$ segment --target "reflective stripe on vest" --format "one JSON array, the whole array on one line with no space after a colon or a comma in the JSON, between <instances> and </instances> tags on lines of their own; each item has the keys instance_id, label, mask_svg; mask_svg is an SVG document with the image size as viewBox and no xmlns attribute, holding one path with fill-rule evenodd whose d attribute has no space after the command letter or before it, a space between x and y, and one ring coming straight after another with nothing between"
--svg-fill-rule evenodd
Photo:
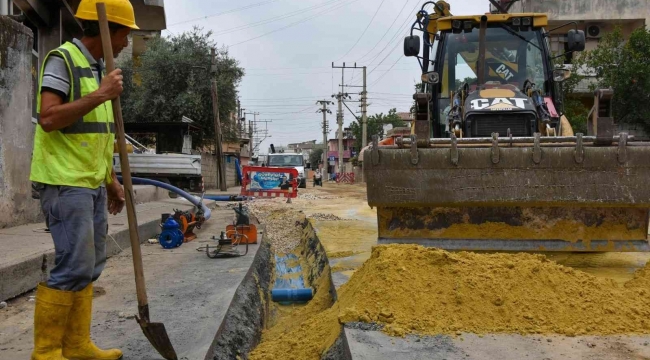
<instances>
[{"instance_id":1,"label":"reflective stripe on vest","mask_svg":"<svg viewBox=\"0 0 650 360\"><path fill-rule=\"evenodd\" d=\"M36 130L30 180L38 182L55 185L62 185L91 188L98 188L104 181L110 182L112 169L115 126L113 117L111 101L107 101L97 107L68 127L46 133L39 124ZM77 46L68 42L48 54L44 60L54 53L63 58L66 64L70 81L70 90L69 97L65 102L73 102L97 90L99 86L93 74L89 62ZM44 66L42 66L37 97L37 111L40 118L40 107L41 103L40 88L44 73Z\"/></svg>"}]
</instances>

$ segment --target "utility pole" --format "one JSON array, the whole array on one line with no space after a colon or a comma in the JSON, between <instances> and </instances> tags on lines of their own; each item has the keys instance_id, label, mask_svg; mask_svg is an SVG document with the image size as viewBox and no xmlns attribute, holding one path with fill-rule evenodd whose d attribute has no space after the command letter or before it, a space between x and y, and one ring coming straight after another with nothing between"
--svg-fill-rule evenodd
<instances>
[{"instance_id":1,"label":"utility pole","mask_svg":"<svg viewBox=\"0 0 650 360\"><path fill-rule=\"evenodd\" d=\"M363 88L361 96L362 116L362 147L359 151L359 155L363 149L367 146L367 91L366 66L363 66ZM361 179L362 183L365 182L365 172L362 168L361 175Z\"/></svg>"},{"instance_id":2,"label":"utility pole","mask_svg":"<svg viewBox=\"0 0 650 360\"><path fill-rule=\"evenodd\" d=\"M344 70L347 68L357 69L358 68L364 68L364 94L365 92L365 71L366 67L358 67L355 62L353 66L346 66L344 61L342 66L336 66L332 62L332 68L338 68L342 69L342 73L341 90L338 94L332 96L338 98L338 106L337 121L339 125L339 132L338 136L339 142L339 162L340 168L343 168L344 163L343 160L343 111L342 107L344 99L350 99L349 94L344 92L344 87L358 87L356 86L345 85L344 76Z\"/></svg>"},{"instance_id":3,"label":"utility pole","mask_svg":"<svg viewBox=\"0 0 650 360\"><path fill-rule=\"evenodd\" d=\"M268 134L268 123L273 122L270 120L257 120L256 117L260 113L254 112L256 113L249 113L254 115L255 120L251 122L252 128L252 134L251 140L253 143L253 150L257 150L263 141L268 138L272 136ZM264 123L266 127L262 130L260 129L258 130L257 124Z\"/></svg>"},{"instance_id":4,"label":"utility pole","mask_svg":"<svg viewBox=\"0 0 650 360\"><path fill-rule=\"evenodd\" d=\"M325 182L329 179L328 174L328 142L327 135L329 131L328 126L327 118L326 117L327 113L331 114L331 111L327 107L327 105L334 104L330 101L326 100L317 101L317 104L321 104L322 108L317 111L323 113L323 122L322 126L323 130L323 144L324 148L323 153L323 170L322 178Z\"/></svg>"},{"instance_id":5,"label":"utility pole","mask_svg":"<svg viewBox=\"0 0 650 360\"><path fill-rule=\"evenodd\" d=\"M242 112L241 105L239 99L237 99L237 122L239 130L239 138L242 139L243 137L244 130L243 128L242 117L241 119Z\"/></svg>"},{"instance_id":6,"label":"utility pole","mask_svg":"<svg viewBox=\"0 0 650 360\"><path fill-rule=\"evenodd\" d=\"M221 128L218 105L218 96L216 76L216 53L215 48L211 48L211 90L213 114L215 130L215 150L217 158L218 178L219 187L221 191L227 191L225 168L225 162L223 157L222 140Z\"/></svg>"},{"instance_id":7,"label":"utility pole","mask_svg":"<svg viewBox=\"0 0 650 360\"><path fill-rule=\"evenodd\" d=\"M343 97L343 93L339 93L337 97L338 101L337 119L338 129L338 153L339 167L338 172L341 173L345 172L344 165L343 150L344 152L343 139L343 120L344 116L342 108Z\"/></svg>"}]
</instances>

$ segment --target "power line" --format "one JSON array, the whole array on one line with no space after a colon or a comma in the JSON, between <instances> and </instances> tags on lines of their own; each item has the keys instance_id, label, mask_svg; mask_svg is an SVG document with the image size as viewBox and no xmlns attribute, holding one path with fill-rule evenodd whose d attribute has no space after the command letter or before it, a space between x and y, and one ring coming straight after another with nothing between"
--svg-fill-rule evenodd
<instances>
[{"instance_id":1,"label":"power line","mask_svg":"<svg viewBox=\"0 0 650 360\"><path fill-rule=\"evenodd\" d=\"M328 67L283 67L279 68L246 68L246 70L251 70L255 71L262 70L286 70L305 69L331 69Z\"/></svg>"},{"instance_id":2,"label":"power line","mask_svg":"<svg viewBox=\"0 0 650 360\"><path fill-rule=\"evenodd\" d=\"M274 22L281 20L287 19L296 16L301 15L314 10L328 6L341 1L342 0L327 0L327 1L301 9L286 13L282 15L272 17L262 20L255 22L237 26L231 28L218 31L213 34L215 36L219 36L238 31L256 27Z\"/></svg>"},{"instance_id":3,"label":"power line","mask_svg":"<svg viewBox=\"0 0 650 360\"><path fill-rule=\"evenodd\" d=\"M314 75L325 74L329 74L329 72L319 72L297 73L293 73L288 73L268 74L246 74L245 77L248 76L280 76L299 75Z\"/></svg>"},{"instance_id":4,"label":"power line","mask_svg":"<svg viewBox=\"0 0 650 360\"><path fill-rule=\"evenodd\" d=\"M382 36L369 51L357 60L358 63L374 50L377 46L384 38L388 33L402 13L404 9L408 3L408 1L405 1L400 11L386 31ZM417 0L415 1L419 1L421 0Z\"/></svg>"},{"instance_id":5,"label":"power line","mask_svg":"<svg viewBox=\"0 0 650 360\"><path fill-rule=\"evenodd\" d=\"M408 97L412 96L412 94L408 94L394 93L377 92L373 92L371 93L376 94L393 95L397 95L410 96Z\"/></svg>"},{"instance_id":6,"label":"power line","mask_svg":"<svg viewBox=\"0 0 650 360\"><path fill-rule=\"evenodd\" d=\"M178 22L167 25L169 27L175 26L196 21L205 20L209 18L215 17L248 9L265 5L271 3L279 1L277 0L268 0L248 5L218 13L210 15L199 17Z\"/></svg>"},{"instance_id":7,"label":"power line","mask_svg":"<svg viewBox=\"0 0 650 360\"><path fill-rule=\"evenodd\" d=\"M370 85L374 85L378 83L385 75L389 73L391 69L389 67L389 70L388 70L381 75ZM395 61L391 67L391 68L396 65L399 60L401 60L401 55L400 53L400 58L397 59L397 61Z\"/></svg>"},{"instance_id":8,"label":"power line","mask_svg":"<svg viewBox=\"0 0 650 360\"><path fill-rule=\"evenodd\" d=\"M347 2L325 10L312 16L303 19L287 25L283 27L277 29L260 35L240 42L233 44L227 46L232 47L269 35L276 32L284 30L288 28L299 24L312 19L320 15L325 14L349 5L360 0L353 0L348 2Z\"/></svg>"},{"instance_id":9,"label":"power line","mask_svg":"<svg viewBox=\"0 0 650 360\"><path fill-rule=\"evenodd\" d=\"M376 55L370 62L371 63L375 61L386 49L395 39L399 39L399 35L403 33L404 29L410 24L410 18L411 17L407 16L404 22L400 25L395 33L383 48ZM412 14L417 8L419 4L420 3L416 3L415 7L411 10Z\"/></svg>"},{"instance_id":10,"label":"power line","mask_svg":"<svg viewBox=\"0 0 650 360\"><path fill-rule=\"evenodd\" d=\"M408 16L406 19L398 29L391 39L385 45L370 62L369 64L371 64L377 60L390 44L397 39L398 41L395 42L395 45L389 52L368 74L369 75L376 70L395 49L401 42L399 36L406 29L407 29L410 23ZM416 6L412 9L411 13L415 11L419 5L419 3L416 3Z\"/></svg>"},{"instance_id":11,"label":"power line","mask_svg":"<svg viewBox=\"0 0 650 360\"><path fill-rule=\"evenodd\" d=\"M380 4L377 8L370 21L359 37L349 50L342 56L336 60L334 61L336 62L340 61L342 59L350 53L359 42L361 39L363 37L374 20L378 12L381 8L385 0L382 0Z\"/></svg>"},{"instance_id":12,"label":"power line","mask_svg":"<svg viewBox=\"0 0 650 360\"><path fill-rule=\"evenodd\" d=\"M308 97L302 97L284 98L247 98L246 101L255 100L275 100L279 101L284 100L303 99L313 99L314 97L315 96L310 96Z\"/></svg>"}]
</instances>

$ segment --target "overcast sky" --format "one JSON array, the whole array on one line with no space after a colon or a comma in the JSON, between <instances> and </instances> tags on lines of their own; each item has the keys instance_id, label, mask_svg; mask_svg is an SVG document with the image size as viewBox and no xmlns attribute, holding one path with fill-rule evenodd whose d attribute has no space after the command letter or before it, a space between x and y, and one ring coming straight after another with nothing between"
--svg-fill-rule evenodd
<instances>
[{"instance_id":1,"label":"overcast sky","mask_svg":"<svg viewBox=\"0 0 650 360\"><path fill-rule=\"evenodd\" d=\"M273 121L267 124L259 123L258 128L268 127L269 138L260 145L260 153L266 153L270 143L280 145L311 140L322 142L322 117L315 102L322 99L334 101L331 95L339 91L341 82L341 69L331 69L331 64L340 65L344 62L348 65L367 66L368 80L369 116L395 108L400 112L409 112L414 85L419 79L419 67L415 59L403 57L402 41L409 31L417 9L423 4L424 0L299 0L165 0L168 31L163 32L164 36L189 30L195 25L214 32L213 38L218 44L228 46L230 55L238 60L247 73L239 88L240 102L247 112L260 112L256 119ZM488 9L488 0L448 0L454 15L485 13ZM361 85L361 70L345 69L345 84ZM334 138L337 106L335 101L328 116L330 131L327 138ZM348 126L355 118L344 106L344 126ZM358 100L361 88L347 88L353 99ZM360 115L359 102L347 102L350 109ZM246 114L247 120L253 119L253 114Z\"/></svg>"}]
</instances>

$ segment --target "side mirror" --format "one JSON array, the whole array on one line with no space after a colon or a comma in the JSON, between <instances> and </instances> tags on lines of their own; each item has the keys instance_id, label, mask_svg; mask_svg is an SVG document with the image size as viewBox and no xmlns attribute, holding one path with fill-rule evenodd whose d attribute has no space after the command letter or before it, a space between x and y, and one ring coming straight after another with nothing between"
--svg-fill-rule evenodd
<instances>
[{"instance_id":1,"label":"side mirror","mask_svg":"<svg viewBox=\"0 0 650 360\"><path fill-rule=\"evenodd\" d=\"M586 40L585 36L584 31L580 30L572 30L574 29L568 31L567 38L567 42L569 51L584 51L585 49Z\"/></svg>"},{"instance_id":2,"label":"side mirror","mask_svg":"<svg viewBox=\"0 0 650 360\"><path fill-rule=\"evenodd\" d=\"M404 55L408 57L411 57L419 55L420 51L420 37L416 35L412 35L407 37L404 39Z\"/></svg>"},{"instance_id":3,"label":"side mirror","mask_svg":"<svg viewBox=\"0 0 650 360\"><path fill-rule=\"evenodd\" d=\"M556 82L562 82L569 78L571 75L571 71L567 69L556 69L554 70L553 71L553 80Z\"/></svg>"},{"instance_id":4,"label":"side mirror","mask_svg":"<svg viewBox=\"0 0 650 360\"><path fill-rule=\"evenodd\" d=\"M437 84L439 81L439 74L436 72L430 72L421 75L421 81L424 83L433 84Z\"/></svg>"}]
</instances>

